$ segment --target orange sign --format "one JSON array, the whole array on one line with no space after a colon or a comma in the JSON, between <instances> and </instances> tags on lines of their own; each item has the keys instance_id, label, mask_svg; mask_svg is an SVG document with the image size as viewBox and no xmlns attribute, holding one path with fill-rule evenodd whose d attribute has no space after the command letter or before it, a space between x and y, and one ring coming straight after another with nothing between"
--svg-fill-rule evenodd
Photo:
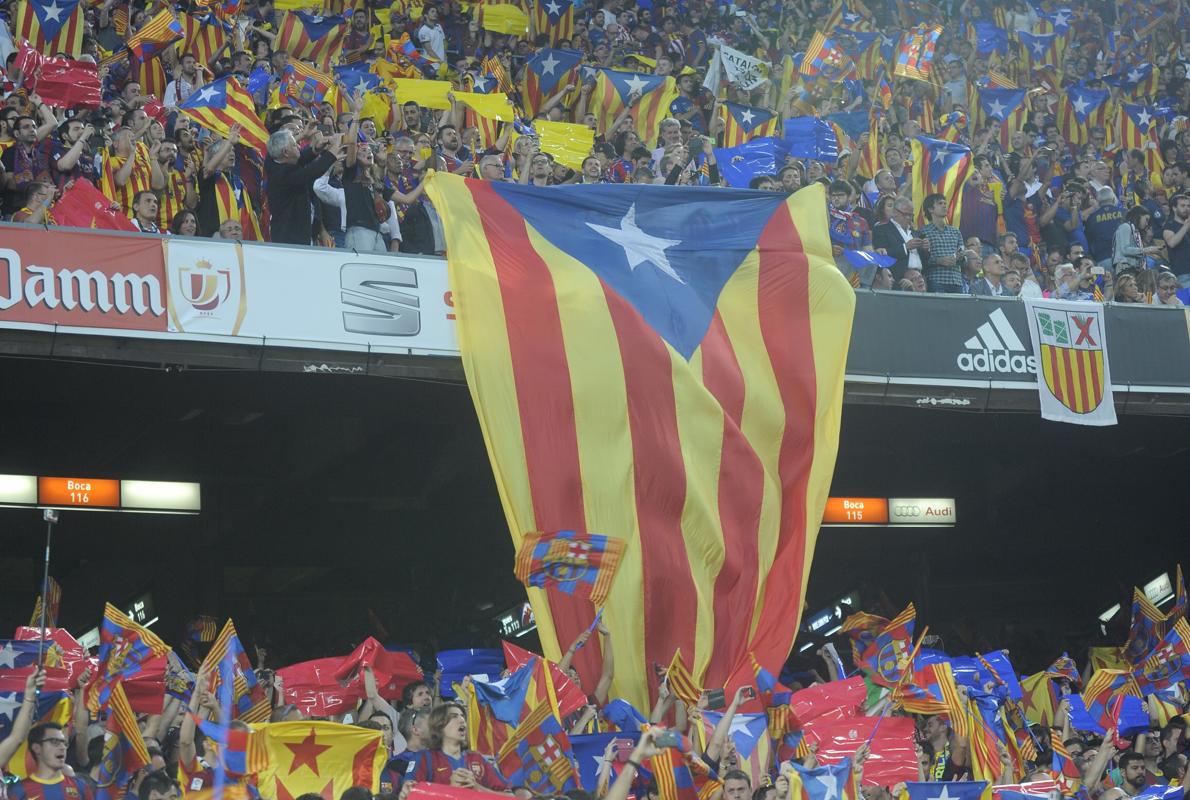
<instances>
[{"instance_id":1,"label":"orange sign","mask_svg":"<svg viewBox=\"0 0 1190 800\"><path fill-rule=\"evenodd\" d=\"M46 477L38 477L38 504L44 506L85 507L96 508L118 508L120 504L120 484L118 480L86 478Z\"/></svg>"},{"instance_id":2,"label":"orange sign","mask_svg":"<svg viewBox=\"0 0 1190 800\"><path fill-rule=\"evenodd\" d=\"M829 497L825 508L823 523L839 525L887 525L889 521L888 501L884 498L849 498Z\"/></svg>"}]
</instances>

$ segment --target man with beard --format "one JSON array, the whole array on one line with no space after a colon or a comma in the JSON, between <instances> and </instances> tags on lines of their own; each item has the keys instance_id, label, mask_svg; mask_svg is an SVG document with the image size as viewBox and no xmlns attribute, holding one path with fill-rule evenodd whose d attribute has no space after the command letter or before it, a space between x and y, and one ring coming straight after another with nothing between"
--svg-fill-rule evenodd
<instances>
[{"instance_id":1,"label":"man with beard","mask_svg":"<svg viewBox=\"0 0 1190 800\"><path fill-rule=\"evenodd\" d=\"M1190 238L1186 237L1190 229L1190 194L1177 194L1170 201L1172 211L1171 218L1166 221L1161 232L1167 248L1170 269L1177 275L1185 274L1190 271Z\"/></svg>"},{"instance_id":2,"label":"man with beard","mask_svg":"<svg viewBox=\"0 0 1190 800\"><path fill-rule=\"evenodd\" d=\"M84 177L94 184L99 179L89 141L94 133L94 128L76 118L64 122L59 128L61 140L54 148L51 157L56 169L56 182L60 189L67 183Z\"/></svg>"},{"instance_id":3,"label":"man with beard","mask_svg":"<svg viewBox=\"0 0 1190 800\"><path fill-rule=\"evenodd\" d=\"M447 171L455 174L470 175L474 166L474 162L470 154L463 148L461 138L456 127L451 124L444 124L438 128L438 141L440 152L445 161Z\"/></svg>"},{"instance_id":4,"label":"man with beard","mask_svg":"<svg viewBox=\"0 0 1190 800\"><path fill-rule=\"evenodd\" d=\"M194 180L196 173L193 160L179 157L179 149L176 142L166 141L160 144L157 153L157 164L164 178L164 188L160 191L159 226L166 230L175 216L184 209L193 209L197 207L198 197Z\"/></svg>"},{"instance_id":5,"label":"man with beard","mask_svg":"<svg viewBox=\"0 0 1190 800\"><path fill-rule=\"evenodd\" d=\"M171 109L186 101L194 91L202 85L202 78L195 55L187 53L182 56L173 80L166 87L162 103L166 108Z\"/></svg>"}]
</instances>

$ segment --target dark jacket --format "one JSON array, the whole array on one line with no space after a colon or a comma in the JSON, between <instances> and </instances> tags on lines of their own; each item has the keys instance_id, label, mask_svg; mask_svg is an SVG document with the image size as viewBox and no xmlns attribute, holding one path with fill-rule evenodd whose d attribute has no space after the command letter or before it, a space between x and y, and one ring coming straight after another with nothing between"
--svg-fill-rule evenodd
<instances>
[{"instance_id":1,"label":"dark jacket","mask_svg":"<svg viewBox=\"0 0 1190 800\"><path fill-rule=\"evenodd\" d=\"M890 267L894 279L894 283L904 277L908 263L908 255L901 234L892 222L887 222L876 225L873 229L873 250L884 249L889 257L895 258L896 262Z\"/></svg>"},{"instance_id":2,"label":"dark jacket","mask_svg":"<svg viewBox=\"0 0 1190 800\"><path fill-rule=\"evenodd\" d=\"M297 164L283 164L269 158L266 163L267 187L270 215L270 234L272 242L308 245L312 243L314 232L311 213L312 183L334 164L335 158L331 153L324 151L317 153L306 149L301 155Z\"/></svg>"}]
</instances>

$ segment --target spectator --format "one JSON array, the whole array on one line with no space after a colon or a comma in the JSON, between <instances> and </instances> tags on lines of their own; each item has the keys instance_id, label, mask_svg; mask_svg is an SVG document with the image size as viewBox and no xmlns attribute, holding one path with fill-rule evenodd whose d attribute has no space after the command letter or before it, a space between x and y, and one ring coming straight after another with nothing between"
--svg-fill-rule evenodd
<instances>
[{"instance_id":1,"label":"spectator","mask_svg":"<svg viewBox=\"0 0 1190 800\"><path fill-rule=\"evenodd\" d=\"M12 222L41 225L47 225L53 223L49 214L49 209L54 200L55 192L53 185L45 182L32 181L25 185L26 199L23 205L12 217Z\"/></svg>"},{"instance_id":2,"label":"spectator","mask_svg":"<svg viewBox=\"0 0 1190 800\"><path fill-rule=\"evenodd\" d=\"M284 128L272 134L268 142L268 159L265 165L268 180L267 191L271 216L271 240L275 242L310 245L317 235L314 223L318 220L312 205L313 183L318 177L328 172L337 159L340 150L331 151L325 138L317 131L313 135L310 148L302 153L290 129Z\"/></svg>"},{"instance_id":3,"label":"spectator","mask_svg":"<svg viewBox=\"0 0 1190 800\"><path fill-rule=\"evenodd\" d=\"M133 201L133 211L132 222L141 232L159 234L158 222L158 207L159 203L156 193L151 190L143 190L138 192Z\"/></svg>"},{"instance_id":4,"label":"spectator","mask_svg":"<svg viewBox=\"0 0 1190 800\"><path fill-rule=\"evenodd\" d=\"M926 243L927 261L923 272L930 292L961 293L963 284L962 275L957 259L964 240L959 229L947 224L947 200L942 194L931 194L924 199L922 207L929 223L921 230Z\"/></svg>"},{"instance_id":5,"label":"spectator","mask_svg":"<svg viewBox=\"0 0 1190 800\"><path fill-rule=\"evenodd\" d=\"M983 258L982 263L983 274L975 283L970 294L985 296L1002 296L1015 294L1015 292L1009 291L1002 281L1005 275L1003 257L995 252Z\"/></svg>"},{"instance_id":6,"label":"spectator","mask_svg":"<svg viewBox=\"0 0 1190 800\"><path fill-rule=\"evenodd\" d=\"M1156 292L1151 302L1154 305L1178 307L1184 306L1184 302L1175 294L1180 287L1176 276L1170 272L1163 270L1157 275Z\"/></svg>"},{"instance_id":7,"label":"spectator","mask_svg":"<svg viewBox=\"0 0 1190 800\"><path fill-rule=\"evenodd\" d=\"M1112 264L1115 271L1146 267L1145 256L1161 251L1159 247L1145 245L1145 238L1148 233L1151 215L1147 209L1142 206L1135 206L1128 211L1123 222L1118 227L1114 236L1114 246Z\"/></svg>"}]
</instances>

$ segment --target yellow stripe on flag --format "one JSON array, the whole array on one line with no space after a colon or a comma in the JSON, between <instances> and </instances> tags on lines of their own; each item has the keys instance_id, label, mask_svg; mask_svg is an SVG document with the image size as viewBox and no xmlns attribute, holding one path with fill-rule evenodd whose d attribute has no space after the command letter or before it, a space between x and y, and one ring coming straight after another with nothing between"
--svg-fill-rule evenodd
<instances>
[{"instance_id":1,"label":"yellow stripe on flag","mask_svg":"<svg viewBox=\"0 0 1190 800\"><path fill-rule=\"evenodd\" d=\"M487 94L457 91L453 93L454 99L472 109L481 117L507 122L515 119L515 111L506 93L493 93Z\"/></svg>"},{"instance_id":2,"label":"yellow stripe on flag","mask_svg":"<svg viewBox=\"0 0 1190 800\"><path fill-rule=\"evenodd\" d=\"M573 170L580 170L584 159L590 154L594 143L594 133L589 127L579 124L538 120L533 125L538 134L542 151L551 155L560 163Z\"/></svg>"},{"instance_id":3,"label":"yellow stripe on flag","mask_svg":"<svg viewBox=\"0 0 1190 800\"><path fill-rule=\"evenodd\" d=\"M481 26L486 30L502 34L524 35L528 32L529 24L528 16L519 6L510 4L481 5Z\"/></svg>"},{"instance_id":4,"label":"yellow stripe on flag","mask_svg":"<svg viewBox=\"0 0 1190 800\"><path fill-rule=\"evenodd\" d=\"M592 270L580 269L575 261L530 228L530 241L542 256L558 289L564 289L560 319L567 358L586 367L581 370L570 370L573 397L600 396L599 406L578 403L575 408L581 474L607 476L602 482L584 482L583 499L591 531L616 531L626 544L615 578L615 585L643 587L643 576L639 523L634 503L605 503L608 489L626 496L632 495L631 442L623 364L619 349L605 345L616 337L610 314L567 313L566 298L574 297L577 303L602 291L599 279ZM611 604L604 605L603 621L616 642L629 642L629 646L615 648L616 674L645 675L651 667L646 663L644 620L639 615L619 614ZM545 654L556 661L562 653ZM556 124L536 122L540 134L542 124ZM619 476L614 484L610 476Z\"/></svg>"},{"instance_id":5,"label":"yellow stripe on flag","mask_svg":"<svg viewBox=\"0 0 1190 800\"><path fill-rule=\"evenodd\" d=\"M394 87L397 102L402 104L411 101L427 108L449 110L452 106L447 96L452 90L452 84L448 81L441 81L401 78L392 80Z\"/></svg>"}]
</instances>

